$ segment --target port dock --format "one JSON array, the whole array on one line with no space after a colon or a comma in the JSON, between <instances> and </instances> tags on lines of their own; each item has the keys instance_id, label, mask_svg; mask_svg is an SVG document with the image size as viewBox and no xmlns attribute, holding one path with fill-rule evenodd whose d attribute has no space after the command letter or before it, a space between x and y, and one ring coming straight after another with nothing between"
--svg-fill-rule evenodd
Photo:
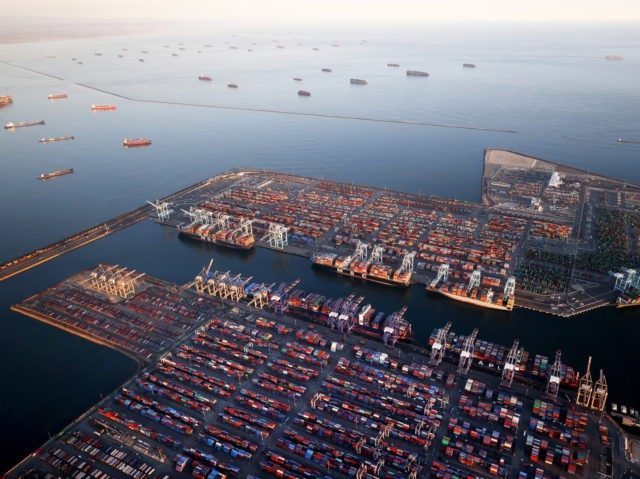
<instances>
[{"instance_id":1,"label":"port dock","mask_svg":"<svg viewBox=\"0 0 640 479\"><path fill-rule=\"evenodd\" d=\"M191 239L245 250L257 246L313 258L313 263L333 269L358 281L372 281L392 285L425 284L430 292L470 304L510 311L514 305L567 318L602 306L632 306L640 303L640 275L635 271L640 263L640 187L621 181L504 150L485 151L481 204L287 174L248 169L226 172L137 209L50 246L0 265L0 280L149 217Z\"/></svg>"},{"instance_id":2,"label":"port dock","mask_svg":"<svg viewBox=\"0 0 640 479\"><path fill-rule=\"evenodd\" d=\"M511 348L483 342L476 331L461 337L450 330L450 324L435 330L428 346L398 342L394 348L357 333L352 334L302 318L286 306L295 302L293 294L284 302L280 289L259 304L243 294L232 298L233 291L198 291L197 280L181 287L117 265L101 265L72 277L23 301L15 310L136 356L141 366L137 375L97 404L6 474L9 479L84 476L111 478L227 477L414 478L461 476L478 478L582 477L614 477L625 460L623 446L613 423L590 406L578 406L571 369L559 357L549 364L513 345L514 358L499 356ZM513 376L504 373L506 363L516 365Z\"/></svg>"}]
</instances>

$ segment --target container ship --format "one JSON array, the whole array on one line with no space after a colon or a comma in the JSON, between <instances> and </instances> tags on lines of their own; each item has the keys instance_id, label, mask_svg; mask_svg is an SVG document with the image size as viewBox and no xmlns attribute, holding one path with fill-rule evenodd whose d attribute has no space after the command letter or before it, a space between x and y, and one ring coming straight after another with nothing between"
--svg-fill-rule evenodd
<instances>
[{"instance_id":1,"label":"container ship","mask_svg":"<svg viewBox=\"0 0 640 479\"><path fill-rule=\"evenodd\" d=\"M4 96L0 96L0 107L3 106L5 106L12 103L13 102L12 97L7 95L2 95Z\"/></svg>"},{"instance_id":2,"label":"container ship","mask_svg":"<svg viewBox=\"0 0 640 479\"><path fill-rule=\"evenodd\" d=\"M476 68L476 65L472 63L463 63L463 68Z\"/></svg>"},{"instance_id":3,"label":"container ship","mask_svg":"<svg viewBox=\"0 0 640 479\"><path fill-rule=\"evenodd\" d=\"M151 139L147 138L125 138L123 141L123 146L126 147L132 147L147 146L152 144Z\"/></svg>"},{"instance_id":4,"label":"container ship","mask_svg":"<svg viewBox=\"0 0 640 479\"><path fill-rule=\"evenodd\" d=\"M68 168L47 173L43 173L38 176L38 179L43 180L45 180L74 173L74 169L72 168Z\"/></svg>"},{"instance_id":5,"label":"container ship","mask_svg":"<svg viewBox=\"0 0 640 479\"><path fill-rule=\"evenodd\" d=\"M353 78L351 79L350 80L350 84L357 85L367 85L368 83L366 80Z\"/></svg>"},{"instance_id":6,"label":"container ship","mask_svg":"<svg viewBox=\"0 0 640 479\"><path fill-rule=\"evenodd\" d=\"M344 298L328 298L322 295L296 289L290 292L286 300L286 309L288 315L298 316L346 333L354 333L382 340L387 344L393 345L397 341L412 342L412 330L411 325L404 317L406 310L406 305L402 310L389 314L378 312L369 304L362 305L365 296L356 297L354 293ZM278 296L272 295L272 300L278 300Z\"/></svg>"},{"instance_id":7,"label":"container ship","mask_svg":"<svg viewBox=\"0 0 640 479\"><path fill-rule=\"evenodd\" d=\"M491 288L488 289L476 287L469 289L467 285L463 283L446 283L438 287L434 286L433 282L425 287L427 291L440 294L451 299L482 307L506 311L511 311L514 306L514 296L510 295L505 299Z\"/></svg>"},{"instance_id":8,"label":"container ship","mask_svg":"<svg viewBox=\"0 0 640 479\"><path fill-rule=\"evenodd\" d=\"M91 104L91 110L94 111L110 111L118 109L116 105L97 105L93 104L92 106Z\"/></svg>"},{"instance_id":9,"label":"container ship","mask_svg":"<svg viewBox=\"0 0 640 479\"><path fill-rule=\"evenodd\" d=\"M179 225L177 228L180 235L200 241L230 248L244 250L251 250L255 245L255 238L253 234L245 234L240 229L228 228L224 228L214 231L212 225L192 224L186 225Z\"/></svg>"},{"instance_id":10,"label":"container ship","mask_svg":"<svg viewBox=\"0 0 640 479\"><path fill-rule=\"evenodd\" d=\"M58 137L48 137L46 138L44 137L39 140L40 143L45 143L56 142L72 140L74 139L74 136L60 136Z\"/></svg>"},{"instance_id":11,"label":"container ship","mask_svg":"<svg viewBox=\"0 0 640 479\"><path fill-rule=\"evenodd\" d=\"M522 378L539 379L546 380L550 372L553 361L542 355L532 355L521 347L517 350L519 359L515 367L516 375ZM479 339L475 339L473 357L477 361L479 366L499 371L504 365L511 347ZM446 351L457 361L462 350L466 336L449 331L446 340ZM571 388L576 388L579 383L579 373L573 368L563 363L560 368L560 381L562 385ZM440 329L436 327L431 334L427 342L429 346L433 345Z\"/></svg>"},{"instance_id":12,"label":"container ship","mask_svg":"<svg viewBox=\"0 0 640 479\"><path fill-rule=\"evenodd\" d=\"M14 129L18 128L34 126L38 125L42 125L46 124L44 120L41 120L37 121L33 121L13 122L9 122L5 124L4 128L7 129Z\"/></svg>"},{"instance_id":13,"label":"container ship","mask_svg":"<svg viewBox=\"0 0 640 479\"><path fill-rule=\"evenodd\" d=\"M459 282L452 282L448 281L449 273L449 264L442 264L439 269L437 276L425 287L428 292L440 294L451 299L482 307L506 311L510 311L514 308L515 277L509 277L505 285L503 293L493 290L494 287L499 288L501 281L499 278L489 277L481 277L481 270L474 270L468 277L468 284Z\"/></svg>"},{"instance_id":14,"label":"container ship","mask_svg":"<svg viewBox=\"0 0 640 479\"><path fill-rule=\"evenodd\" d=\"M204 75L200 75L199 77L198 75L198 80L203 81L209 81L209 82L213 80L212 77Z\"/></svg>"},{"instance_id":15,"label":"container ship","mask_svg":"<svg viewBox=\"0 0 640 479\"><path fill-rule=\"evenodd\" d=\"M617 300L616 308L623 308L635 306L640 306L640 291L634 288L632 288L627 291L621 293Z\"/></svg>"},{"instance_id":16,"label":"container ship","mask_svg":"<svg viewBox=\"0 0 640 479\"><path fill-rule=\"evenodd\" d=\"M299 96L307 96L307 97L311 96L311 93L308 91L304 90L300 90L297 92Z\"/></svg>"},{"instance_id":17,"label":"container ship","mask_svg":"<svg viewBox=\"0 0 640 479\"><path fill-rule=\"evenodd\" d=\"M48 97L49 100L65 99L69 97L68 96L67 94L49 94Z\"/></svg>"},{"instance_id":18,"label":"container ship","mask_svg":"<svg viewBox=\"0 0 640 479\"><path fill-rule=\"evenodd\" d=\"M317 253L312 256L312 264L331 269L339 273L344 275L382 284L400 287L408 287L411 283L411 273L400 269L395 270L390 266L365 260L354 259L351 255L345 256L341 256L331 253Z\"/></svg>"},{"instance_id":19,"label":"container ship","mask_svg":"<svg viewBox=\"0 0 640 479\"><path fill-rule=\"evenodd\" d=\"M426 77L430 76L429 75L429 73L423 71L411 70L407 70L406 73L407 76Z\"/></svg>"}]
</instances>

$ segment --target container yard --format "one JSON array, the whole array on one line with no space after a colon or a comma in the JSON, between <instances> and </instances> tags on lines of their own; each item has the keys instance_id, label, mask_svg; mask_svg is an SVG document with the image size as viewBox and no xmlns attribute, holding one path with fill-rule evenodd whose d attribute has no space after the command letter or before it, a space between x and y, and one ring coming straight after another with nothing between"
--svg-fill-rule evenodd
<instances>
[{"instance_id":1,"label":"container yard","mask_svg":"<svg viewBox=\"0 0 640 479\"><path fill-rule=\"evenodd\" d=\"M481 204L279 173L242 169L223 173L87 230L101 232L92 241L140 220L144 214L163 225L174 229L179 237L243 251L258 246L310 258L310 266L328 269L357 281L369 281L394 287L407 287L413 284L425 284L426 293L478 306L506 311L519 307L567 317L608 305L624 308L640 305L640 188L627 183L504 150L485 151ZM0 281L73 249L63 240L0 265Z\"/></svg>"},{"instance_id":2,"label":"container yard","mask_svg":"<svg viewBox=\"0 0 640 479\"><path fill-rule=\"evenodd\" d=\"M99 478L353 478L388 479L436 477L511 478L610 477L625 461L621 436L605 410L607 394L606 379L591 380L591 363L583 375L562 362L560 352L552 361L517 344L507 346L482 341L477 330L465 335L452 332L450 323L434 331L428 344L390 343L381 335L369 335L366 328L356 328L365 299L346 298L338 305L343 316L354 310L353 320L331 321L321 312L327 301L307 293L318 315L303 314L297 280L268 293L230 274L234 281L218 277L209 264L190 284L178 286L120 266L104 265L80 273L13 306L16 311L136 357L141 367L138 373L7 473L8 478L94 477Z\"/></svg>"},{"instance_id":3,"label":"container yard","mask_svg":"<svg viewBox=\"0 0 640 479\"><path fill-rule=\"evenodd\" d=\"M416 283L426 285L426 294L435 294L481 307L509 311L518 306L567 317L605 305L635 306L640 299L640 275L635 273L640 261L640 188L616 180L503 150L486 150L481 204L291 175L249 170L238 171L224 187L200 188L171 201L155 204L157 222L176 228L179 235L235 249L249 249L255 245L309 257L312 265L361 281L370 281L394 287L406 287Z\"/></svg>"}]
</instances>

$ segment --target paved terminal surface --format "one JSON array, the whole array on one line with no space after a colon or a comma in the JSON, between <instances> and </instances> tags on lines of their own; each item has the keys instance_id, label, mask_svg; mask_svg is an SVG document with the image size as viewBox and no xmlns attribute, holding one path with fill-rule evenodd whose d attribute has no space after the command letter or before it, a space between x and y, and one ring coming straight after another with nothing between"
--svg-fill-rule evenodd
<instances>
[{"instance_id":1,"label":"paved terminal surface","mask_svg":"<svg viewBox=\"0 0 640 479\"><path fill-rule=\"evenodd\" d=\"M404 280L428 284L438 277L433 289L452 298L476 304L513 307L509 278L515 279L515 306L567 317L608 305L640 305L640 275L636 270L640 261L640 188L620 181L508 151L489 150L485 151L481 204L279 173L248 169L226 172L165 197L156 204L156 211L148 204L46 247L0 265L0 281L151 216L169 227L182 226L181 233L200 241L231 243L242 236L249 248L254 244L308 257L318 253L327 253L321 264L367 280L389 283L412 271ZM271 227L288 228L286 240L269 233ZM365 246L355 260L354 253L360 242ZM441 265L449 265L447 276L440 275ZM252 231L245 222L252 220Z\"/></svg>"},{"instance_id":2,"label":"paved terminal surface","mask_svg":"<svg viewBox=\"0 0 640 479\"><path fill-rule=\"evenodd\" d=\"M620 432L607 418L573 405L570 391L561 390L557 398L546 397L543 382L516 380L510 388L501 388L497 368L473 366L467 374L457 373L457 357L451 350L439 365L429 364L429 351L406 343L390 349L374 339L342 334L316 323L203 294L118 267L120 281L100 283L100 275L85 271L16 305L19 312L132 355L142 364L139 373L10 471L7 478L109 478L226 477L349 478L503 477L508 478L619 477L626 465Z\"/></svg>"}]
</instances>

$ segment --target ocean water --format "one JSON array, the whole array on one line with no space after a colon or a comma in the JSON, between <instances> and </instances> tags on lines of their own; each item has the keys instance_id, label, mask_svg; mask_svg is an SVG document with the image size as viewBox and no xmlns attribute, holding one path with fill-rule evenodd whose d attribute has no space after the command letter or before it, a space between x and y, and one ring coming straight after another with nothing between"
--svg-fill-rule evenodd
<instances>
[{"instance_id":1,"label":"ocean water","mask_svg":"<svg viewBox=\"0 0 640 479\"><path fill-rule=\"evenodd\" d=\"M258 30L177 27L143 35L0 45L0 94L12 94L15 103L0 110L0 122L44 119L47 125L0 132L0 260L8 259L224 170L240 166L258 167L448 197L479 201L483 151L487 148L506 148L640 184L640 145L616 144L617 137L640 139L640 89L640 28L636 25L430 25L419 28ZM485 311L433 297L416 287L404 292L359 283L311 269L307 260L263 250L245 254L177 239L175 232L147 221L0 284L0 383L4 394L0 406L0 430L7 443L0 453L0 471L8 468L135 372L135 363L117 353L10 312L8 307L30 295L100 261L123 264L177 283L185 283L213 256L217 266L274 282L301 277L304 288L331 296L355 290L368 296L377 307L389 312L407 303L418 341L449 319L455 331L466 332L478 326L482 338L509 344L516 336L529 351L551 355L560 347L567 362L579 368L593 355L595 368L605 368L613 401L638 404L639 378L626 375L640 366L634 348L640 335L640 311L599 310L567 321L518 309L510 314ZM496 130L512 130L516 133L438 127L244 110L246 109L407 121ZM123 149L123 137L150 136L154 145L143 149ZM45 182L35 180L41 172L72 167L77 173ZM80 86L86 85L135 99L209 105L205 107L132 101ZM75 135L75 141L47 144L37 143L42 136ZM90 104L116 103L116 112L90 112ZM428 70L430 78L406 78L406 69ZM68 93L68 100L48 101L48 93ZM603 60L607 54L624 55L622 63ZM349 78L367 79L367 86L349 85ZM212 75L214 82L198 82L200 74ZM310 90L311 98L298 97L297 89ZM462 69L462 62L476 63L477 69ZM54 75L57 79L22 69L18 66Z\"/></svg>"}]
</instances>

